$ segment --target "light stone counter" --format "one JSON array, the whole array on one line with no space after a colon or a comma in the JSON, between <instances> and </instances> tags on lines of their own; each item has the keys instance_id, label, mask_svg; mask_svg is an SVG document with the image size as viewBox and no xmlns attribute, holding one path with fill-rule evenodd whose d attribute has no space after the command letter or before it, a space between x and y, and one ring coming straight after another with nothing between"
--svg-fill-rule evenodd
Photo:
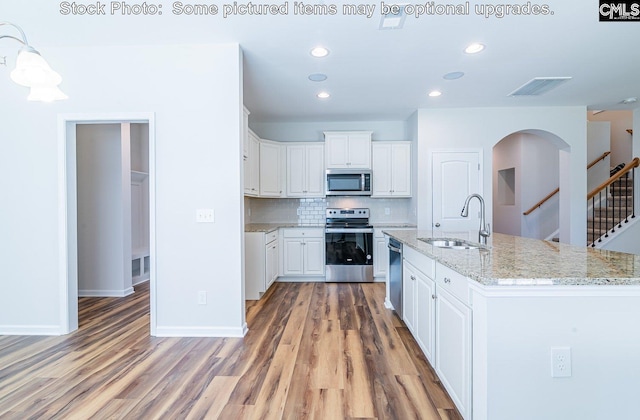
<instances>
[{"instance_id":1,"label":"light stone counter","mask_svg":"<svg viewBox=\"0 0 640 420\"><path fill-rule=\"evenodd\" d=\"M288 223L284 222L280 223L256 223L246 224L244 231L247 232L263 232L268 233L280 228L323 228L326 226L323 224L299 224L295 222Z\"/></svg>"},{"instance_id":2,"label":"light stone counter","mask_svg":"<svg viewBox=\"0 0 640 420\"><path fill-rule=\"evenodd\" d=\"M609 285L640 285L640 256L636 255L564 244L495 233L489 239L489 246L485 249L458 250L435 247L418 239L434 236L431 231L384 229L385 233L417 251L486 286L561 286L584 285L596 286ZM441 233L438 237L469 239L463 235ZM474 236L469 237L477 242L477 231Z\"/></svg>"}]
</instances>

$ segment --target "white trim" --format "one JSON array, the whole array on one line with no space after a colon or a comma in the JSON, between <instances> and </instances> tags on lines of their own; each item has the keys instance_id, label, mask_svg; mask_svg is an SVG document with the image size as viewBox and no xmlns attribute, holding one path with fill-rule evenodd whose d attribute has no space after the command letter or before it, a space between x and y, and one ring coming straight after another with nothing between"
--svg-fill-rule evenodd
<instances>
[{"instance_id":1,"label":"white trim","mask_svg":"<svg viewBox=\"0 0 640 420\"><path fill-rule=\"evenodd\" d=\"M246 322L242 327L203 327L181 326L172 327L156 326L156 332L155 336L160 337L235 337L239 338L244 337L247 331L248 331Z\"/></svg>"},{"instance_id":2,"label":"white trim","mask_svg":"<svg viewBox=\"0 0 640 420\"><path fill-rule=\"evenodd\" d=\"M0 325L0 335L10 335L33 336L58 336L67 333L60 329L60 325Z\"/></svg>"},{"instance_id":3,"label":"white trim","mask_svg":"<svg viewBox=\"0 0 640 420\"><path fill-rule=\"evenodd\" d=\"M386 309L395 310L395 309L392 304L388 298L387 296L384 301L384 306Z\"/></svg>"},{"instance_id":4,"label":"white trim","mask_svg":"<svg viewBox=\"0 0 640 420\"><path fill-rule=\"evenodd\" d=\"M69 260L70 256L68 250L70 239L68 235L68 198L69 192L67 188L68 142L68 125L85 124L116 123L148 123L149 127L149 194L150 216L150 264L149 268L150 280L150 334L155 336L157 318L156 291L156 265L155 261L156 249L156 241L155 228L156 224L155 161L155 145L156 141L155 118L155 112L118 112L116 113L80 113L58 114L58 194L59 268L58 272L59 280L59 287L60 323L54 335L67 334L78 328L77 319L71 319L69 306L74 296L70 297Z\"/></svg>"},{"instance_id":5,"label":"white trim","mask_svg":"<svg viewBox=\"0 0 640 420\"><path fill-rule=\"evenodd\" d=\"M312 283L316 282L318 283L322 282L326 282L326 276L282 276L275 280L276 282L287 283L309 282Z\"/></svg>"},{"instance_id":6,"label":"white trim","mask_svg":"<svg viewBox=\"0 0 640 420\"><path fill-rule=\"evenodd\" d=\"M559 237L560 230L559 228L555 230L555 231L545 238L546 241L552 241L554 237Z\"/></svg>"},{"instance_id":7,"label":"white trim","mask_svg":"<svg viewBox=\"0 0 640 420\"><path fill-rule=\"evenodd\" d=\"M130 295L134 293L133 287L121 290L100 290L82 289L78 290L78 296L81 297L125 297Z\"/></svg>"}]
</instances>

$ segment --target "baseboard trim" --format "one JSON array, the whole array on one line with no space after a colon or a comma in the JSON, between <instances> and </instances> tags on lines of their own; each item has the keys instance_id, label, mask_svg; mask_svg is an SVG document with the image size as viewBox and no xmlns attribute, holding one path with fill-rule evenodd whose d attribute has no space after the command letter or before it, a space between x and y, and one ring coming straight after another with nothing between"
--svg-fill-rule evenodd
<instances>
[{"instance_id":1,"label":"baseboard trim","mask_svg":"<svg viewBox=\"0 0 640 420\"><path fill-rule=\"evenodd\" d=\"M78 296L81 297L125 297L130 295L134 293L133 286L123 290L100 290L82 289L78 290Z\"/></svg>"},{"instance_id":2,"label":"baseboard trim","mask_svg":"<svg viewBox=\"0 0 640 420\"><path fill-rule=\"evenodd\" d=\"M62 328L58 325L0 325L0 335L42 336L56 336L63 335Z\"/></svg>"},{"instance_id":3,"label":"baseboard trim","mask_svg":"<svg viewBox=\"0 0 640 420\"><path fill-rule=\"evenodd\" d=\"M133 282L132 285L132 286L136 286L144 283L150 281L150 278L148 277L146 277Z\"/></svg>"},{"instance_id":4,"label":"baseboard trim","mask_svg":"<svg viewBox=\"0 0 640 420\"><path fill-rule=\"evenodd\" d=\"M158 326L156 327L155 336L160 337L232 337L239 338L244 337L248 330L246 322L242 327L192 327L188 326L168 327Z\"/></svg>"},{"instance_id":5,"label":"baseboard trim","mask_svg":"<svg viewBox=\"0 0 640 420\"><path fill-rule=\"evenodd\" d=\"M394 308L389 299L387 298L385 298L384 304L385 308L392 310L394 310Z\"/></svg>"}]
</instances>

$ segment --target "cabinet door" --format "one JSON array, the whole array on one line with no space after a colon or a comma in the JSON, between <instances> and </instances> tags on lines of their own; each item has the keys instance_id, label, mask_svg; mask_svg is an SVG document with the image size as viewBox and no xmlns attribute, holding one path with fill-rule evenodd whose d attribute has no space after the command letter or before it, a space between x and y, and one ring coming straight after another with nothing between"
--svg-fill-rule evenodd
<instances>
[{"instance_id":1,"label":"cabinet door","mask_svg":"<svg viewBox=\"0 0 640 420\"><path fill-rule=\"evenodd\" d=\"M249 182L251 193L251 195L259 195L259 182L260 176L259 169L260 159L259 155L260 151L260 145L259 140L257 136L251 132L249 132L249 151L248 162L250 167L249 174Z\"/></svg>"},{"instance_id":2,"label":"cabinet door","mask_svg":"<svg viewBox=\"0 0 640 420\"><path fill-rule=\"evenodd\" d=\"M304 275L304 261L303 253L304 243L302 238L285 238L283 241L283 275Z\"/></svg>"},{"instance_id":3,"label":"cabinet door","mask_svg":"<svg viewBox=\"0 0 640 420\"><path fill-rule=\"evenodd\" d=\"M371 169L371 134L367 133L358 133L354 134L350 134L348 142L348 154L347 167L352 168L356 168Z\"/></svg>"},{"instance_id":4,"label":"cabinet door","mask_svg":"<svg viewBox=\"0 0 640 420\"><path fill-rule=\"evenodd\" d=\"M436 311L435 317L436 321L436 329L435 346L436 360L435 369L441 381L464 418L468 418L471 400L471 311L472 310L442 288L437 287Z\"/></svg>"},{"instance_id":5,"label":"cabinet door","mask_svg":"<svg viewBox=\"0 0 640 420\"><path fill-rule=\"evenodd\" d=\"M306 166L305 164L307 152L306 146L300 146L287 146L287 196L298 197L305 195L306 187Z\"/></svg>"},{"instance_id":6,"label":"cabinet door","mask_svg":"<svg viewBox=\"0 0 640 420\"><path fill-rule=\"evenodd\" d=\"M277 145L272 143L260 142L260 163L259 167L260 175L260 196L271 197L280 197L282 192L280 174L280 147Z\"/></svg>"},{"instance_id":7,"label":"cabinet door","mask_svg":"<svg viewBox=\"0 0 640 420\"><path fill-rule=\"evenodd\" d=\"M373 175L372 186L372 197L387 197L391 195L392 185L391 186L392 173L392 160L391 145L387 143L381 144L377 144L374 142L372 147L373 151L372 162L372 171Z\"/></svg>"},{"instance_id":8,"label":"cabinet door","mask_svg":"<svg viewBox=\"0 0 640 420\"><path fill-rule=\"evenodd\" d=\"M416 296L416 286L417 278L415 272L416 271L411 264L404 260L403 263L403 298L402 302L403 310L403 319L408 328L415 337L416 333L416 304L415 300Z\"/></svg>"},{"instance_id":9,"label":"cabinet door","mask_svg":"<svg viewBox=\"0 0 640 420\"><path fill-rule=\"evenodd\" d=\"M390 173L392 195L399 197L411 197L411 145L406 143L402 144L396 144L391 146Z\"/></svg>"},{"instance_id":10,"label":"cabinet door","mask_svg":"<svg viewBox=\"0 0 640 420\"><path fill-rule=\"evenodd\" d=\"M325 141L326 159L327 161L326 168L349 168L348 164L349 142L349 137L347 134L338 133L334 134L325 134Z\"/></svg>"},{"instance_id":11,"label":"cabinet door","mask_svg":"<svg viewBox=\"0 0 640 420\"><path fill-rule=\"evenodd\" d=\"M433 366L434 362L435 319L435 282L431 279L421 272L416 272L416 317L417 321L416 332L416 340L423 351L426 357Z\"/></svg>"},{"instance_id":12,"label":"cabinet door","mask_svg":"<svg viewBox=\"0 0 640 420\"><path fill-rule=\"evenodd\" d=\"M387 247L387 244L384 238L375 238L375 247L373 256L374 268L374 277L382 277L386 275L388 266L389 255L389 251Z\"/></svg>"},{"instance_id":13,"label":"cabinet door","mask_svg":"<svg viewBox=\"0 0 640 420\"><path fill-rule=\"evenodd\" d=\"M304 241L304 274L309 275L324 275L325 265L325 242L324 238L306 238Z\"/></svg>"},{"instance_id":14,"label":"cabinet door","mask_svg":"<svg viewBox=\"0 0 640 420\"><path fill-rule=\"evenodd\" d=\"M277 240L266 245L266 283L265 290L267 290L271 285L278 277L278 244Z\"/></svg>"},{"instance_id":15,"label":"cabinet door","mask_svg":"<svg viewBox=\"0 0 640 420\"><path fill-rule=\"evenodd\" d=\"M309 197L325 197L325 179L324 156L324 145L312 145L310 146L306 146L306 183L305 194Z\"/></svg>"}]
</instances>

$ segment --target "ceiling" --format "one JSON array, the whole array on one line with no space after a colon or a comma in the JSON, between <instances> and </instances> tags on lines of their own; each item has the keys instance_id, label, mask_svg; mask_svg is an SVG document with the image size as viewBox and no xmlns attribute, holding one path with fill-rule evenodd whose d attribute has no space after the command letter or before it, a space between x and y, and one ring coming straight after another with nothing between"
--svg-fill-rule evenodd
<instances>
[{"instance_id":1,"label":"ceiling","mask_svg":"<svg viewBox=\"0 0 640 420\"><path fill-rule=\"evenodd\" d=\"M59 3L48 0L3 0L2 19L18 24L25 30L30 42L46 56L46 46L211 43L239 42L244 52L244 101L256 121L404 120L419 108L543 106L586 106L590 109L634 109L639 103L627 105L619 103L627 97L640 97L640 57L636 43L640 36L640 22L598 22L598 5L592 1L547 0L553 15L509 15L501 18L475 15L475 6L484 4L471 2L468 16L408 16L402 29L380 30L380 2L353 2L376 6L373 17L342 15L342 2L310 1L309 5L336 5L337 15L302 16L293 14L294 1L288 1L287 16L221 16L223 2L181 2L185 4L219 4L219 15L200 16L173 15L171 1L156 1L164 7L162 16L122 16L118 14L103 16L62 16ZM527 97L509 97L510 93L533 77L570 76L570 81L543 95ZM476 55L465 54L463 50L471 41L486 44L486 50ZM313 58L309 52L316 45L326 46L331 53L323 59ZM446 80L441 76L454 70L466 73L460 80ZM321 83L307 80L311 73L325 73L329 78ZM315 96L321 89L331 93L330 99L320 100ZM432 99L426 95L432 88L442 91L442 96ZM271 1L280 5L285 1Z\"/></svg>"}]
</instances>

